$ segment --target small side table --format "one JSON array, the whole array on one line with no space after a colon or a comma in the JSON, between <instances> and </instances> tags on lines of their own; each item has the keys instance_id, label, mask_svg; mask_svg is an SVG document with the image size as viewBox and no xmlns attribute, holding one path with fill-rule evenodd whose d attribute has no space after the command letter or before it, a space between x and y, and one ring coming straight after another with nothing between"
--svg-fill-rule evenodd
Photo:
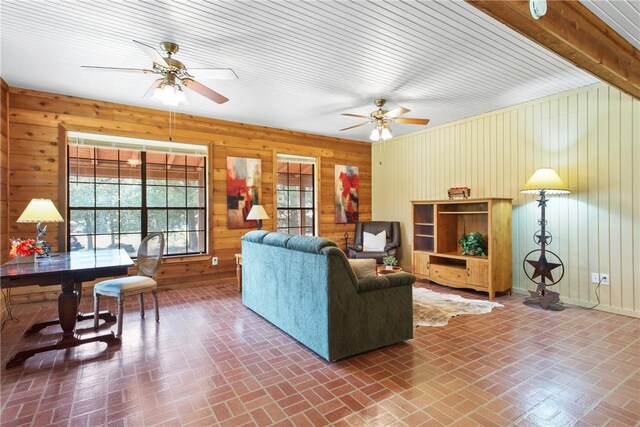
<instances>
[{"instance_id":1,"label":"small side table","mask_svg":"<svg viewBox=\"0 0 640 427\"><path fill-rule=\"evenodd\" d=\"M378 275L382 275L400 272L403 271L402 267L395 266L394 265L393 270L387 270L384 265L379 265L381 266L377 266L376 270Z\"/></svg>"},{"instance_id":2,"label":"small side table","mask_svg":"<svg viewBox=\"0 0 640 427\"><path fill-rule=\"evenodd\" d=\"M239 253L235 255L236 266L237 288L238 292L242 292L242 255L243 254Z\"/></svg>"}]
</instances>

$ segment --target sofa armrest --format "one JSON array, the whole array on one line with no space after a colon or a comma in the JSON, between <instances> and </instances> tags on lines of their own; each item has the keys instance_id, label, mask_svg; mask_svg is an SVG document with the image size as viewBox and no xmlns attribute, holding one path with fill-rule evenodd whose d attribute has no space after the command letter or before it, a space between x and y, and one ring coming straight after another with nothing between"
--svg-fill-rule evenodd
<instances>
[{"instance_id":1,"label":"sofa armrest","mask_svg":"<svg viewBox=\"0 0 640 427\"><path fill-rule=\"evenodd\" d=\"M353 244L349 244L348 243L347 248L358 252L361 252L363 249L362 245Z\"/></svg>"},{"instance_id":2,"label":"sofa armrest","mask_svg":"<svg viewBox=\"0 0 640 427\"><path fill-rule=\"evenodd\" d=\"M382 276L366 277L358 280L358 292L360 293L373 291L386 288L406 286L410 286L416 281L416 277L411 274L404 272L399 272L397 273L387 274Z\"/></svg>"},{"instance_id":3,"label":"sofa armrest","mask_svg":"<svg viewBox=\"0 0 640 427\"><path fill-rule=\"evenodd\" d=\"M405 286L411 286L416 282L416 278L413 274L405 272L398 272L396 273L386 274L385 277L390 281L390 287Z\"/></svg>"}]
</instances>

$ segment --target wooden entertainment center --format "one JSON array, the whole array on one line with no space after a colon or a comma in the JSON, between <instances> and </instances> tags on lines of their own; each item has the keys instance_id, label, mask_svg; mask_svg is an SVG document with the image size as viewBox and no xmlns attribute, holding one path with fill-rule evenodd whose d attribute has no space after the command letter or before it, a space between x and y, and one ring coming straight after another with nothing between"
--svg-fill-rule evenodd
<instances>
[{"instance_id":1,"label":"wooden entertainment center","mask_svg":"<svg viewBox=\"0 0 640 427\"><path fill-rule=\"evenodd\" d=\"M412 201L412 268L414 276L444 285L459 288L469 288L479 291L488 292L490 301L494 298L496 292L511 292L512 278L511 199L491 198L487 199L468 199L433 201ZM485 242L487 256L463 256L458 241L464 233L475 232L480 232Z\"/></svg>"}]
</instances>

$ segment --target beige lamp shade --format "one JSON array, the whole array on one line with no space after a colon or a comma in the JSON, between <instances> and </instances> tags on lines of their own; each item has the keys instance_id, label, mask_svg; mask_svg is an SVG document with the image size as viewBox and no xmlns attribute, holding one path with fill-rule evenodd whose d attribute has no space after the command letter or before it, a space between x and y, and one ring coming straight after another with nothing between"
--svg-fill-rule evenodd
<instances>
[{"instance_id":1,"label":"beige lamp shade","mask_svg":"<svg viewBox=\"0 0 640 427\"><path fill-rule=\"evenodd\" d=\"M265 210L262 205L253 205L253 206L250 211L246 218L248 220L258 220L269 219L269 218Z\"/></svg>"},{"instance_id":2,"label":"beige lamp shade","mask_svg":"<svg viewBox=\"0 0 640 427\"><path fill-rule=\"evenodd\" d=\"M521 190L521 193L530 194L537 194L543 191L549 194L567 194L571 192L566 185L554 170L550 168L542 168L535 171L535 172Z\"/></svg>"},{"instance_id":3,"label":"beige lamp shade","mask_svg":"<svg viewBox=\"0 0 640 427\"><path fill-rule=\"evenodd\" d=\"M50 199L32 199L17 221L19 223L57 222L64 222L64 220Z\"/></svg>"}]
</instances>

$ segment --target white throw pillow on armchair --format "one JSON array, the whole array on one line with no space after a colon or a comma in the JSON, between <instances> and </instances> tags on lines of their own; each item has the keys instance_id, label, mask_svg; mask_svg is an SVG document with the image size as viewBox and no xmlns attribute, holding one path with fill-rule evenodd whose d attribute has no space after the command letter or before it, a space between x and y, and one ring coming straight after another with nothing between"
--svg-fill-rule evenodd
<instances>
[{"instance_id":1,"label":"white throw pillow on armchair","mask_svg":"<svg viewBox=\"0 0 640 427\"><path fill-rule=\"evenodd\" d=\"M386 244L386 231L384 230L376 235L367 232L363 232L363 251L379 252L383 251Z\"/></svg>"}]
</instances>

